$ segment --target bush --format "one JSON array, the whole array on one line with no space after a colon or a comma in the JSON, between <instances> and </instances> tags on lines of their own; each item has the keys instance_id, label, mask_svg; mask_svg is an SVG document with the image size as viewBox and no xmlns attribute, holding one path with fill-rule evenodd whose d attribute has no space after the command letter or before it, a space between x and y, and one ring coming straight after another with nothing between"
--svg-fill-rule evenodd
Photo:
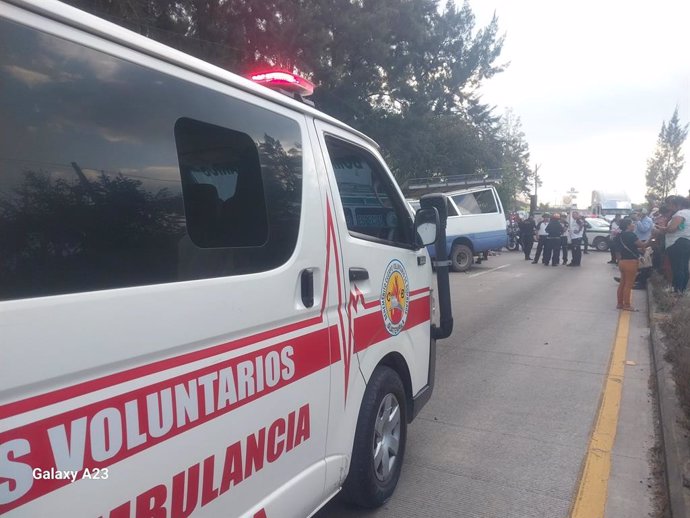
<instances>
[{"instance_id":1,"label":"bush","mask_svg":"<svg viewBox=\"0 0 690 518\"><path fill-rule=\"evenodd\" d=\"M668 291L669 286L665 279L658 273L654 272L651 277L650 281L653 297L656 303L658 311L664 313L668 313L672 310L678 299L673 294Z\"/></svg>"}]
</instances>

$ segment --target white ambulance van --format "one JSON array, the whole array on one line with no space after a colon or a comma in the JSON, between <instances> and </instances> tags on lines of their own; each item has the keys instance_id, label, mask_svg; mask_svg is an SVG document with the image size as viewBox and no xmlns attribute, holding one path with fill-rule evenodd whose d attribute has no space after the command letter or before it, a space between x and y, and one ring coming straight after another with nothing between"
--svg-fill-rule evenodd
<instances>
[{"instance_id":1,"label":"white ambulance van","mask_svg":"<svg viewBox=\"0 0 690 518\"><path fill-rule=\"evenodd\" d=\"M452 328L446 260L438 262L439 325L434 325L432 265L425 245L445 242L445 204L434 197L425 198L414 220L374 141L309 106L56 1L0 0L0 439L0 515L10 517L308 517L342 488L351 501L371 508L387 501L396 486L403 462L407 426L430 396L434 385L435 340L449 335ZM308 93L309 83L288 74L265 74L258 79L296 95Z\"/></svg>"}]
</instances>

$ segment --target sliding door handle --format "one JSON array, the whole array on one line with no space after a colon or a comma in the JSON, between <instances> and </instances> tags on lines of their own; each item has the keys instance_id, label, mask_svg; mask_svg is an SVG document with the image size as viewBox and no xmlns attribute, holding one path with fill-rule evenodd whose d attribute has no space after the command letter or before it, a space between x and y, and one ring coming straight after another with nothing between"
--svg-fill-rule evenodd
<instances>
[{"instance_id":1,"label":"sliding door handle","mask_svg":"<svg viewBox=\"0 0 690 518\"><path fill-rule=\"evenodd\" d=\"M313 271L310 269L306 269L302 271L300 278L301 286L301 298L303 303L306 308L311 308L314 304L314 290Z\"/></svg>"}]
</instances>

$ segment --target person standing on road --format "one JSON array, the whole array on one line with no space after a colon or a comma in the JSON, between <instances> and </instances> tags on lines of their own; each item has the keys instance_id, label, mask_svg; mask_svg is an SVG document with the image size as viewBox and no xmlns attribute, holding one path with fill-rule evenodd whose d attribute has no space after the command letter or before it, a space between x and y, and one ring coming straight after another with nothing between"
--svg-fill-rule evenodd
<instances>
[{"instance_id":1,"label":"person standing on road","mask_svg":"<svg viewBox=\"0 0 690 518\"><path fill-rule=\"evenodd\" d=\"M565 265L568 263L569 234L569 229L568 216L564 212L561 216L560 222L563 229L561 236L561 240L560 245L562 253L562 264Z\"/></svg>"},{"instance_id":2,"label":"person standing on road","mask_svg":"<svg viewBox=\"0 0 690 518\"><path fill-rule=\"evenodd\" d=\"M671 263L672 275L672 285L674 293L678 294L682 294L686 291L690 276L689 268L690 256L690 200L681 196L670 196L665 201L666 205L670 208L673 214L670 221L664 229L665 235L666 253Z\"/></svg>"},{"instance_id":3,"label":"person standing on road","mask_svg":"<svg viewBox=\"0 0 690 518\"><path fill-rule=\"evenodd\" d=\"M639 258L641 254L640 250L645 248L645 244L639 240L632 230L634 228L633 221L629 218L623 218L618 225L620 232L615 239L620 275L620 280L617 292L617 304L616 308L629 311L636 311L631 304L631 294L639 266Z\"/></svg>"},{"instance_id":4,"label":"person standing on road","mask_svg":"<svg viewBox=\"0 0 690 518\"><path fill-rule=\"evenodd\" d=\"M532 260L530 256L533 246L536 227L533 216L530 214L527 218L519 223L520 237L521 242L525 258L525 260Z\"/></svg>"},{"instance_id":5,"label":"person standing on road","mask_svg":"<svg viewBox=\"0 0 690 518\"><path fill-rule=\"evenodd\" d=\"M588 254L589 242L587 232L587 228L586 221L584 216L581 216L584 228L583 229L583 238L582 236L583 252L584 254Z\"/></svg>"},{"instance_id":6,"label":"person standing on road","mask_svg":"<svg viewBox=\"0 0 690 518\"><path fill-rule=\"evenodd\" d=\"M569 234L572 252L572 261L566 266L577 267L581 266L581 244L585 226L583 221L578 212L573 212L572 217L573 221L569 228Z\"/></svg>"},{"instance_id":7,"label":"person standing on road","mask_svg":"<svg viewBox=\"0 0 690 518\"><path fill-rule=\"evenodd\" d=\"M543 251L545 259L545 248L547 236L546 229L550 219L550 215L547 213L543 213L541 222L537 225L537 247L534 259L531 264L537 264Z\"/></svg>"},{"instance_id":8,"label":"person standing on road","mask_svg":"<svg viewBox=\"0 0 690 518\"><path fill-rule=\"evenodd\" d=\"M544 250L544 255L543 262L544 266L548 266L550 260L552 266L558 266L561 244L561 237L563 233L563 227L561 224L559 214L555 213L551 218L546 228L547 235Z\"/></svg>"},{"instance_id":9,"label":"person standing on road","mask_svg":"<svg viewBox=\"0 0 690 518\"><path fill-rule=\"evenodd\" d=\"M609 248L611 256L611 260L607 264L617 264L617 251L616 247L618 242L617 238L620 232L619 224L621 220L621 215L616 214L610 224L609 243Z\"/></svg>"}]
</instances>

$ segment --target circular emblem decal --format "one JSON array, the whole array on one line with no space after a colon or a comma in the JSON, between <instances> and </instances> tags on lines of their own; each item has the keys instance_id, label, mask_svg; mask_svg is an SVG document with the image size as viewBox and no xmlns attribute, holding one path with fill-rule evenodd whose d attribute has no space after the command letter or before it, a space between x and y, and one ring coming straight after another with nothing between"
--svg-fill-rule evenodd
<instances>
[{"instance_id":1,"label":"circular emblem decal","mask_svg":"<svg viewBox=\"0 0 690 518\"><path fill-rule=\"evenodd\" d=\"M381 306L383 317L385 327L390 334L395 336L401 332L404 327L407 318L409 307L409 281L403 264L397 260L392 260L386 268L382 285L381 298Z\"/></svg>"}]
</instances>

